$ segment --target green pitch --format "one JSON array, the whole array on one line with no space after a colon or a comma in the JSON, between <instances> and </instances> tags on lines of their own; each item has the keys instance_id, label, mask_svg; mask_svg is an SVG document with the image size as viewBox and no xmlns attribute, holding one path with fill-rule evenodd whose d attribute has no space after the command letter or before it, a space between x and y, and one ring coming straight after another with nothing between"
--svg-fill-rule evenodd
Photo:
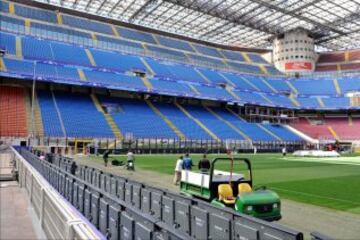
<instances>
[{"instance_id":1,"label":"green pitch","mask_svg":"<svg viewBox=\"0 0 360 240\"><path fill-rule=\"evenodd\" d=\"M360 157L348 157L320 159L318 158L298 158L290 156L284 158L279 154L260 154L256 155L248 154L242 154L237 157L246 157L251 160L253 169L253 175L255 187L265 185L274 190L283 198L349 212L360 214ZM173 174L177 155L138 155L136 158L136 168L139 168L167 174ZM192 154L192 158L196 167L201 155ZM125 156L117 156L113 158L125 161ZM209 155L209 159L221 156L226 155ZM95 159L101 162L101 157Z\"/></svg>"}]
</instances>

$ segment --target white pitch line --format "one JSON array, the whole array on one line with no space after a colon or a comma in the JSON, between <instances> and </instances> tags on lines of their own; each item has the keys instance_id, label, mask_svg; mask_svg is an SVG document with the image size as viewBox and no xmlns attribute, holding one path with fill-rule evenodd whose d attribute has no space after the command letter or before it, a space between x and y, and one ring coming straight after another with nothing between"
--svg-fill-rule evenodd
<instances>
[{"instance_id":1,"label":"white pitch line","mask_svg":"<svg viewBox=\"0 0 360 240\"><path fill-rule=\"evenodd\" d=\"M299 157L285 157L287 158L282 158L282 160L291 161L310 162L326 163L333 164L353 165L360 165L360 157L343 157L325 158L319 158Z\"/></svg>"}]
</instances>

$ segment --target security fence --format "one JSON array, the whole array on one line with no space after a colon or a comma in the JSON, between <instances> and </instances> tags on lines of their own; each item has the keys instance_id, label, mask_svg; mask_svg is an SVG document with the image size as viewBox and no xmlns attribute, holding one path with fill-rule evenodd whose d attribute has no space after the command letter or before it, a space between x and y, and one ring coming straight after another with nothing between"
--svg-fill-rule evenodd
<instances>
[{"instance_id":1,"label":"security fence","mask_svg":"<svg viewBox=\"0 0 360 240\"><path fill-rule=\"evenodd\" d=\"M26 159L70 202L109 239L235 239L293 239L300 240L304 238L302 233L279 225L263 221L246 215L240 214L230 209L220 209L206 202L180 195L161 189L145 185L141 183L103 172L97 169L79 165L75 175L70 174L72 159L53 155L47 155L48 161L41 160L34 154L22 148L19 153ZM40 151L35 154L40 155Z\"/></svg>"}]
</instances>

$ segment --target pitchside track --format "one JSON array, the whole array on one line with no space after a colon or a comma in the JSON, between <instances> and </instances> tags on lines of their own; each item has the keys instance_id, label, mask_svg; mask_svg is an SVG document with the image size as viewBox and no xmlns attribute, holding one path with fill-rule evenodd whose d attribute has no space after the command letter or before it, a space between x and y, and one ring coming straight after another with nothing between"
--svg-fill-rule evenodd
<instances>
[{"instance_id":1,"label":"pitchside track","mask_svg":"<svg viewBox=\"0 0 360 240\"><path fill-rule=\"evenodd\" d=\"M360 180L360 157L351 157L329 158L319 159L321 158L296 157L288 156L284 158L279 154L259 154L255 155L247 154L242 154L238 156L249 158L252 162L255 186L260 186L264 185L275 190L283 198L329 208L353 213L360 214ZM136 168L166 174L173 174L176 159L179 155L169 154L164 155L140 155L136 156ZM193 154L192 156L196 167L201 154ZM89 160L95 161L99 164L103 163L101 157L90 157ZM112 158L125 161L125 156L117 155ZM220 155L209 155L210 159Z\"/></svg>"}]
</instances>

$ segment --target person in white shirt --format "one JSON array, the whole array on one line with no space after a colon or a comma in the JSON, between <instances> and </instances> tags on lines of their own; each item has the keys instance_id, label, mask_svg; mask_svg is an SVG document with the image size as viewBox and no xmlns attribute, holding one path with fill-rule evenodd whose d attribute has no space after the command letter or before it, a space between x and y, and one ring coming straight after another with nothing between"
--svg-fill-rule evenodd
<instances>
[{"instance_id":1,"label":"person in white shirt","mask_svg":"<svg viewBox=\"0 0 360 240\"><path fill-rule=\"evenodd\" d=\"M183 169L183 156L180 156L176 163L175 169L174 180L173 179L174 185L178 185L181 179L181 172Z\"/></svg>"},{"instance_id":2,"label":"person in white shirt","mask_svg":"<svg viewBox=\"0 0 360 240\"><path fill-rule=\"evenodd\" d=\"M286 153L287 153L286 147L283 147L282 149L282 153L284 159L286 157Z\"/></svg>"},{"instance_id":3,"label":"person in white shirt","mask_svg":"<svg viewBox=\"0 0 360 240\"><path fill-rule=\"evenodd\" d=\"M135 169L134 164L135 158L134 154L130 149L129 152L127 154L127 170L132 170L134 171Z\"/></svg>"},{"instance_id":4,"label":"person in white shirt","mask_svg":"<svg viewBox=\"0 0 360 240\"><path fill-rule=\"evenodd\" d=\"M257 149L254 145L253 152L253 154L256 155L257 153Z\"/></svg>"}]
</instances>

